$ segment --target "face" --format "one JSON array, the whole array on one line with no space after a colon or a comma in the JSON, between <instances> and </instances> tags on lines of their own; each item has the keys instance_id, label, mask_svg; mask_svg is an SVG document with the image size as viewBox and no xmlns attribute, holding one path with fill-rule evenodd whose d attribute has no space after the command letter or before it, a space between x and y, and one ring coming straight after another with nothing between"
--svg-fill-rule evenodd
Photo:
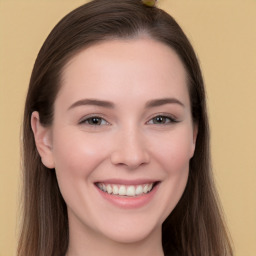
<instances>
[{"instance_id":1,"label":"face","mask_svg":"<svg viewBox=\"0 0 256 256\"><path fill-rule=\"evenodd\" d=\"M189 162L194 152L196 130L192 121L189 97L185 70L179 58L174 51L165 45L147 38L125 40L111 40L92 46L76 55L66 66L63 71L61 88L55 102L54 111L54 120L51 128L44 128L37 124L38 130L42 130L43 143L47 146L47 150L39 149L44 164L51 168L55 168L59 186L64 199L67 205L70 230L77 234L89 234L110 239L119 242L134 242L145 238L154 233L160 234L162 223L174 208L181 197L186 185L189 171ZM38 119L34 112L34 120Z\"/></svg>"}]
</instances>

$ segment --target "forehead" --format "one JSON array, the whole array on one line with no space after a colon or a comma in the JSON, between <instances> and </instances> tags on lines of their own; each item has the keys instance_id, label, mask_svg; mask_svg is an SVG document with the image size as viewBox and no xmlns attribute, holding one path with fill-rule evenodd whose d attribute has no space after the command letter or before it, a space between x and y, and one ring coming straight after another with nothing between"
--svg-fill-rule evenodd
<instances>
[{"instance_id":1,"label":"forehead","mask_svg":"<svg viewBox=\"0 0 256 256\"><path fill-rule=\"evenodd\" d=\"M124 40L119 39L105 41L91 46L83 50L73 57L65 66L62 73L60 96L64 96L67 98L74 98L73 101L81 98L83 93L88 97L112 97L121 95L135 97L139 95L143 95L149 98L153 96L158 97L163 97L165 93L177 94L171 96L182 97L188 97L187 86L186 72L178 55L168 46L160 42L147 38L139 38ZM107 91L109 95L105 95Z\"/></svg>"}]
</instances>

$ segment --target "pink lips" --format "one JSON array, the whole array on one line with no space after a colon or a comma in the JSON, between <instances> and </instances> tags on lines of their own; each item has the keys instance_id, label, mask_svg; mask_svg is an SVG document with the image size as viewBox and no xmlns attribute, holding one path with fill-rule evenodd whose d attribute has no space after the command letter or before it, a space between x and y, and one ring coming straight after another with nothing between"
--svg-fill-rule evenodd
<instances>
[{"instance_id":1,"label":"pink lips","mask_svg":"<svg viewBox=\"0 0 256 256\"><path fill-rule=\"evenodd\" d=\"M151 201L156 193L159 185L158 181L157 183L154 187L149 193L140 195L138 196L132 197L109 194L106 192L104 192L99 188L95 185L96 188L100 194L103 198L104 199L118 207L125 209L132 209L139 208L145 205ZM155 183L156 181L151 180L147 179L135 180L124 180L110 179L112 180L107 180L101 181L102 183L109 184L130 185L135 185L144 184Z\"/></svg>"}]
</instances>

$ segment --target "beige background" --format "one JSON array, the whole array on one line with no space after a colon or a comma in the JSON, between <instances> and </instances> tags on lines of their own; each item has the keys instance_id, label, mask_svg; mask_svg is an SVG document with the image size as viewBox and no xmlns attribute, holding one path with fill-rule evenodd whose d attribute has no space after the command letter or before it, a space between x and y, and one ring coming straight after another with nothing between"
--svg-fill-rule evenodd
<instances>
[{"instance_id":1,"label":"beige background","mask_svg":"<svg viewBox=\"0 0 256 256\"><path fill-rule=\"evenodd\" d=\"M256 256L256 122L256 0L160 0L160 6L173 15L183 28L194 46L200 60L206 83L212 138L213 165L217 184L234 244L237 256ZM28 1L18 0L0 0L0 256L11 256L15 254L18 230L18 210L20 191L20 152L19 148L20 132L24 100L34 60L44 40L52 28L63 15L86 1L79 0L32 0Z\"/></svg>"}]
</instances>

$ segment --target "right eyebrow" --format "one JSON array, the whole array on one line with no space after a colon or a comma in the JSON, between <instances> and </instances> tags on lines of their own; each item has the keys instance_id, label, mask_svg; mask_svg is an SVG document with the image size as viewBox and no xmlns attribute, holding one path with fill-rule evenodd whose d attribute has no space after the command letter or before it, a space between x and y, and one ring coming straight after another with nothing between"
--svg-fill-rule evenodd
<instances>
[{"instance_id":1,"label":"right eyebrow","mask_svg":"<svg viewBox=\"0 0 256 256\"><path fill-rule=\"evenodd\" d=\"M82 99L80 100L79 100L72 104L68 109L69 110L71 109L79 106L90 105L98 106L108 108L114 108L114 104L112 102L106 101L95 99Z\"/></svg>"}]
</instances>

